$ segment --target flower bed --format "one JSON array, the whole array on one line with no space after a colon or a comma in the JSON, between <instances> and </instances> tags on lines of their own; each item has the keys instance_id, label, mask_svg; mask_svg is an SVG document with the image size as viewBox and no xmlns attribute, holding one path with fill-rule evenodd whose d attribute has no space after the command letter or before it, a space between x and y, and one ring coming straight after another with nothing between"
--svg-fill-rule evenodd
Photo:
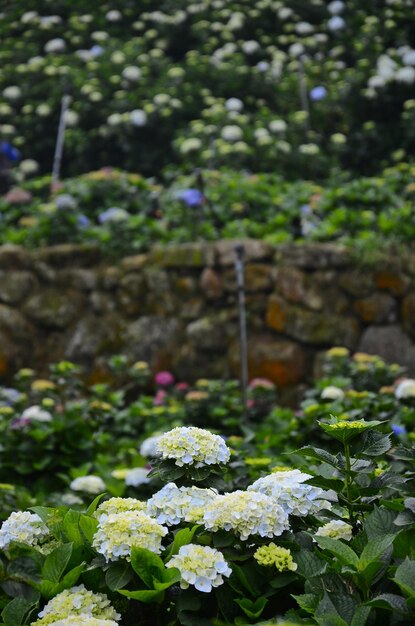
<instances>
[{"instance_id":1,"label":"flower bed","mask_svg":"<svg viewBox=\"0 0 415 626\"><path fill-rule=\"evenodd\" d=\"M323 375L295 412L275 405L275 388L267 381L253 381L249 389L248 406L244 416L236 384L200 380L195 389L174 381L170 373L161 371L152 384L145 364L130 365L120 357L112 359L113 382L83 389L76 368L67 362L54 365L49 379L35 379L33 371L21 370L13 388L1 388L2 463L1 490L5 520L0 530L1 598L3 624L125 626L153 624L292 624L321 625L410 624L414 618L413 498L415 381L402 378L402 371L376 357L335 348L326 353Z\"/></svg>"}]
</instances>

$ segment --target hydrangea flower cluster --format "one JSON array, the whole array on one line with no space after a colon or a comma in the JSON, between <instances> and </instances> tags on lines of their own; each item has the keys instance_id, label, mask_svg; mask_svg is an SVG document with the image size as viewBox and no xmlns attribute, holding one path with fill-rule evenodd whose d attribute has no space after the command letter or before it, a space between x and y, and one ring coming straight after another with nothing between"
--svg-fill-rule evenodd
<instances>
[{"instance_id":1,"label":"hydrangea flower cluster","mask_svg":"<svg viewBox=\"0 0 415 626\"><path fill-rule=\"evenodd\" d=\"M7 549L12 541L26 544L34 547L38 547L48 539L50 535L48 528L37 514L25 511L23 512L13 512L3 523L0 529L0 548Z\"/></svg>"},{"instance_id":2,"label":"hydrangea flower cluster","mask_svg":"<svg viewBox=\"0 0 415 626\"><path fill-rule=\"evenodd\" d=\"M61 620L72 619L74 623L81 624L83 623L90 624L90 622L82 622L80 618L103 620L107 620L111 622L116 622L121 617L110 604L110 601L106 595L101 593L93 593L82 584L65 590L50 600L44 608L38 615L39 619L31 625L34 626L48 626ZM94 625L92 621L90 626Z\"/></svg>"},{"instance_id":3,"label":"hydrangea flower cluster","mask_svg":"<svg viewBox=\"0 0 415 626\"><path fill-rule=\"evenodd\" d=\"M230 458L230 451L221 437L206 430L195 427L177 427L163 434L157 442L157 451L161 453L163 459L174 459L177 466L194 465L196 468L205 465L210 465L223 463L227 463Z\"/></svg>"},{"instance_id":4,"label":"hydrangea flower cluster","mask_svg":"<svg viewBox=\"0 0 415 626\"><path fill-rule=\"evenodd\" d=\"M228 577L231 575L232 571L225 560L223 554L219 551L213 548L206 546L201 546L194 544L188 544L180 548L178 554L172 557L170 561L165 566L169 568L174 567L180 571L181 577L180 585L182 589L187 589L191 584L199 591L209 593L213 587L217 587L224 583L223 576Z\"/></svg>"},{"instance_id":5,"label":"hydrangea flower cluster","mask_svg":"<svg viewBox=\"0 0 415 626\"><path fill-rule=\"evenodd\" d=\"M48 626L118 626L118 622L111 620L101 619L93 617L89 617L74 615L48 623Z\"/></svg>"},{"instance_id":6,"label":"hydrangea flower cluster","mask_svg":"<svg viewBox=\"0 0 415 626\"><path fill-rule=\"evenodd\" d=\"M81 491L95 495L105 491L105 484L101 478L97 476L93 475L88 475L75 478L70 484L70 488L75 491Z\"/></svg>"},{"instance_id":7,"label":"hydrangea flower cluster","mask_svg":"<svg viewBox=\"0 0 415 626\"><path fill-rule=\"evenodd\" d=\"M98 527L93 540L93 546L98 552L104 556L107 562L117 560L123 558L130 560L132 547L141 547L151 551L157 554L161 553L161 543L162 539L168 532L166 528L143 512L138 510L109 514L105 519L100 519Z\"/></svg>"},{"instance_id":8,"label":"hydrangea flower cluster","mask_svg":"<svg viewBox=\"0 0 415 626\"><path fill-rule=\"evenodd\" d=\"M94 516L100 521L106 519L109 515L121 513L127 511L145 511L146 507L146 503L134 498L113 497L106 501L102 502L96 510Z\"/></svg>"},{"instance_id":9,"label":"hydrangea flower cluster","mask_svg":"<svg viewBox=\"0 0 415 626\"><path fill-rule=\"evenodd\" d=\"M315 534L316 536L327 537L335 539L342 539L346 541L350 541L352 537L352 526L349 524L340 520L333 520L318 529L318 530Z\"/></svg>"},{"instance_id":10,"label":"hydrangea flower cluster","mask_svg":"<svg viewBox=\"0 0 415 626\"><path fill-rule=\"evenodd\" d=\"M206 489L195 487L178 487L172 482L167 484L150 498L147 503L147 513L161 524L174 525L183 521L194 523L202 523L206 505L217 497L217 492L212 489Z\"/></svg>"},{"instance_id":11,"label":"hydrangea flower cluster","mask_svg":"<svg viewBox=\"0 0 415 626\"><path fill-rule=\"evenodd\" d=\"M271 543L268 545L260 546L253 555L255 559L260 565L267 566L275 566L279 572L286 571L296 571L298 566L293 560L290 550L276 545L275 543Z\"/></svg>"},{"instance_id":12,"label":"hydrangea flower cluster","mask_svg":"<svg viewBox=\"0 0 415 626\"><path fill-rule=\"evenodd\" d=\"M303 473L298 470L276 472L258 479L253 484L248 487L248 491L263 493L275 499L278 503L288 515L292 514L298 516L302 516L318 512L323 508L330 509L332 504L326 500L331 495L317 487L303 483L313 476Z\"/></svg>"},{"instance_id":13,"label":"hydrangea flower cluster","mask_svg":"<svg viewBox=\"0 0 415 626\"><path fill-rule=\"evenodd\" d=\"M239 490L229 494L218 496L206 509L203 521L206 529L216 531L221 529L234 531L243 541L252 535L258 535L271 538L280 535L289 528L288 515L274 498L264 494L251 491L243 491Z\"/></svg>"},{"instance_id":14,"label":"hydrangea flower cluster","mask_svg":"<svg viewBox=\"0 0 415 626\"><path fill-rule=\"evenodd\" d=\"M157 449L157 444L160 438L161 433L149 437L142 441L139 451L141 456L148 458L151 458L155 457L160 456L160 452Z\"/></svg>"}]
</instances>

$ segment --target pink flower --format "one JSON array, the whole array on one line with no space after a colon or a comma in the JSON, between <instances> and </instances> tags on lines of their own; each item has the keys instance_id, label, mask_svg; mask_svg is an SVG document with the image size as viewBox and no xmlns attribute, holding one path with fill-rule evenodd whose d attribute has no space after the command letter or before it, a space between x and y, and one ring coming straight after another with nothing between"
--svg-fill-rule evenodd
<instances>
[{"instance_id":1,"label":"pink flower","mask_svg":"<svg viewBox=\"0 0 415 626\"><path fill-rule=\"evenodd\" d=\"M153 400L153 405L158 406L163 405L166 397L167 396L167 392L163 390L158 390Z\"/></svg>"},{"instance_id":2,"label":"pink flower","mask_svg":"<svg viewBox=\"0 0 415 626\"><path fill-rule=\"evenodd\" d=\"M275 389L275 385L270 380L263 378L255 378L250 381L249 386L250 389L254 389L259 388L272 390Z\"/></svg>"},{"instance_id":3,"label":"pink flower","mask_svg":"<svg viewBox=\"0 0 415 626\"><path fill-rule=\"evenodd\" d=\"M189 384L185 382L180 382L175 385L175 389L180 392L183 392L188 390L189 386Z\"/></svg>"},{"instance_id":4,"label":"pink flower","mask_svg":"<svg viewBox=\"0 0 415 626\"><path fill-rule=\"evenodd\" d=\"M255 403L253 399L247 399L246 402L246 407L249 408L249 409L254 407L255 405Z\"/></svg>"},{"instance_id":5,"label":"pink flower","mask_svg":"<svg viewBox=\"0 0 415 626\"><path fill-rule=\"evenodd\" d=\"M163 387L166 387L173 384L174 382L174 378L172 374L170 372L166 371L161 371L156 374L155 379L156 384Z\"/></svg>"}]
</instances>

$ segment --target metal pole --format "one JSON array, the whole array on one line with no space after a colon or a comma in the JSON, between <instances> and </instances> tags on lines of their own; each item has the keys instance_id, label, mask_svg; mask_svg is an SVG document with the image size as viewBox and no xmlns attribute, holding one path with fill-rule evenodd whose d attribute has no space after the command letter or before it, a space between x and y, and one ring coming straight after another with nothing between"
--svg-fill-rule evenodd
<instances>
[{"instance_id":1,"label":"metal pole","mask_svg":"<svg viewBox=\"0 0 415 626\"><path fill-rule=\"evenodd\" d=\"M69 106L70 96L66 94L62 97L61 104L61 109L58 130L53 162L51 182L51 191L53 192L55 189L60 176L60 170L63 151L64 143L65 127L66 125L65 116Z\"/></svg>"},{"instance_id":2,"label":"metal pole","mask_svg":"<svg viewBox=\"0 0 415 626\"><path fill-rule=\"evenodd\" d=\"M243 417L245 421L247 417L247 398L248 376L248 353L247 336L246 317L245 294L244 265L244 260L245 250L243 245L237 244L235 248L236 257L235 264L238 292L239 325L240 327L240 351L241 373L241 396L243 407Z\"/></svg>"},{"instance_id":3,"label":"metal pole","mask_svg":"<svg viewBox=\"0 0 415 626\"><path fill-rule=\"evenodd\" d=\"M298 58L299 68L299 84L300 100L302 109L307 113L306 126L307 133L310 129L310 110L308 96L307 80L305 70L304 64L305 56L303 55Z\"/></svg>"}]
</instances>

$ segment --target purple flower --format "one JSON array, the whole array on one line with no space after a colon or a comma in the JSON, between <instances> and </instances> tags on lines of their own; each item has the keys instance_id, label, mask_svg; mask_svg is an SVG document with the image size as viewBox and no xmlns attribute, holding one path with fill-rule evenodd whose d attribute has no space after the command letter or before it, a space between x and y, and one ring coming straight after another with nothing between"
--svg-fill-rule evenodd
<instances>
[{"instance_id":1,"label":"purple flower","mask_svg":"<svg viewBox=\"0 0 415 626\"><path fill-rule=\"evenodd\" d=\"M180 199L184 201L187 206L192 207L196 207L202 204L204 200L204 196L202 192L197 189L188 189L183 191L180 195Z\"/></svg>"},{"instance_id":2,"label":"purple flower","mask_svg":"<svg viewBox=\"0 0 415 626\"><path fill-rule=\"evenodd\" d=\"M6 156L9 160L14 162L19 160L20 158L20 151L14 147L11 143L7 142L2 142L0 146L0 151L2 155Z\"/></svg>"},{"instance_id":3,"label":"purple flower","mask_svg":"<svg viewBox=\"0 0 415 626\"><path fill-rule=\"evenodd\" d=\"M324 99L327 95L327 89L323 86L317 86L310 90L310 99L313 101L319 101Z\"/></svg>"},{"instance_id":4,"label":"purple flower","mask_svg":"<svg viewBox=\"0 0 415 626\"><path fill-rule=\"evenodd\" d=\"M166 387L173 384L174 382L174 378L172 374L170 372L166 371L161 371L156 374L155 379L156 384L163 387Z\"/></svg>"},{"instance_id":5,"label":"purple flower","mask_svg":"<svg viewBox=\"0 0 415 626\"><path fill-rule=\"evenodd\" d=\"M80 229L85 228L89 226L90 225L90 221L86 215L80 214L77 218L77 223Z\"/></svg>"},{"instance_id":6,"label":"purple flower","mask_svg":"<svg viewBox=\"0 0 415 626\"><path fill-rule=\"evenodd\" d=\"M163 390L158 390L156 394L153 399L153 405L156 406L160 406L164 404L167 396L167 392Z\"/></svg>"},{"instance_id":7,"label":"purple flower","mask_svg":"<svg viewBox=\"0 0 415 626\"><path fill-rule=\"evenodd\" d=\"M105 49L101 46L96 44L97 45L92 46L90 50L91 55L95 58L103 54L104 50Z\"/></svg>"},{"instance_id":8,"label":"purple flower","mask_svg":"<svg viewBox=\"0 0 415 626\"><path fill-rule=\"evenodd\" d=\"M393 433L397 436L402 435L407 433L407 431L405 427L397 424L392 424L392 429Z\"/></svg>"}]
</instances>

